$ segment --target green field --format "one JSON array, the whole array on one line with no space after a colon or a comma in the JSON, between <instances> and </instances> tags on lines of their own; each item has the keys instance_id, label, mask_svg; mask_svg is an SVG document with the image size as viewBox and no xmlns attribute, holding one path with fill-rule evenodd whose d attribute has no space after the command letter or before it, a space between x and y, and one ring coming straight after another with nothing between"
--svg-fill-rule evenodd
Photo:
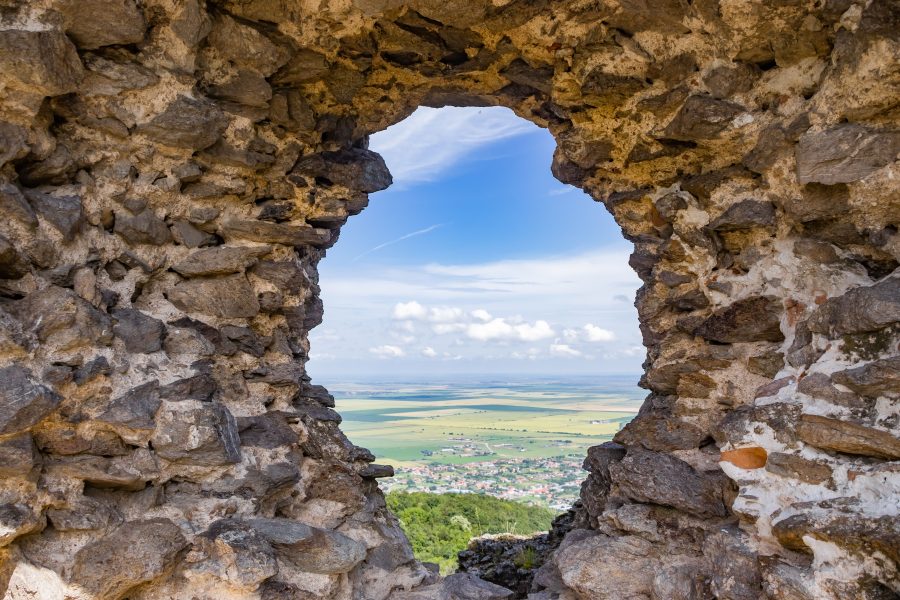
<instances>
[{"instance_id":1,"label":"green field","mask_svg":"<svg viewBox=\"0 0 900 600\"><path fill-rule=\"evenodd\" d=\"M611 382L603 380L573 384L551 382L506 384L465 383L435 384L380 383L364 385L331 385L337 401L337 409L344 419L342 429L355 444L368 448L383 462L399 467L421 464L456 464L503 459L545 458L585 454L586 448L608 440L635 415L644 394L625 378Z\"/></svg>"}]
</instances>

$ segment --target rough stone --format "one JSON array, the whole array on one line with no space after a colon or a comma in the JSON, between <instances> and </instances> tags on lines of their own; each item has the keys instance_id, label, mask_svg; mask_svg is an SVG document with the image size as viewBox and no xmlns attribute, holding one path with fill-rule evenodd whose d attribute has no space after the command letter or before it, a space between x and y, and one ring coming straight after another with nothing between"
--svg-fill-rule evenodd
<instances>
[{"instance_id":1,"label":"rough stone","mask_svg":"<svg viewBox=\"0 0 900 600\"><path fill-rule=\"evenodd\" d=\"M366 557L366 549L361 543L343 534L309 526L299 522L282 519L252 519L246 523L271 543L280 559L288 561L305 571L316 573L333 574L348 572Z\"/></svg>"},{"instance_id":2,"label":"rough stone","mask_svg":"<svg viewBox=\"0 0 900 600\"><path fill-rule=\"evenodd\" d=\"M698 141L712 139L716 137L729 126L734 119L744 111L741 107L731 102L719 100L710 96L696 95L688 98L680 110L666 128L663 135L669 139L685 141Z\"/></svg>"},{"instance_id":3,"label":"rough stone","mask_svg":"<svg viewBox=\"0 0 900 600\"><path fill-rule=\"evenodd\" d=\"M410 592L400 592L392 596L398 600L507 600L513 597L513 591L497 585L483 581L468 573L455 573L444 578L441 582Z\"/></svg>"},{"instance_id":4,"label":"rough stone","mask_svg":"<svg viewBox=\"0 0 900 600\"><path fill-rule=\"evenodd\" d=\"M803 414L797 428L798 436L803 442L823 449L857 455L861 455L893 460L900 458L900 438L890 432L838 419L807 414Z\"/></svg>"},{"instance_id":5,"label":"rough stone","mask_svg":"<svg viewBox=\"0 0 900 600\"><path fill-rule=\"evenodd\" d=\"M105 600L120 598L139 585L148 583L160 577L173 566L178 552L188 544L180 529L169 519L158 518L154 519L127 522L104 538L83 547L75 554L71 579L95 598Z\"/></svg>"},{"instance_id":6,"label":"rough stone","mask_svg":"<svg viewBox=\"0 0 900 600\"><path fill-rule=\"evenodd\" d=\"M131 244L145 244L159 246L172 241L172 235L164 221L151 210L145 210L137 215L132 217L119 213L116 218L115 225L115 232L120 235Z\"/></svg>"},{"instance_id":7,"label":"rough stone","mask_svg":"<svg viewBox=\"0 0 900 600\"><path fill-rule=\"evenodd\" d=\"M84 70L75 47L62 32L50 30L34 31L7 29L0 32L0 70L8 74L21 85L31 88L41 95L58 95L74 91L84 76Z\"/></svg>"},{"instance_id":8,"label":"rough stone","mask_svg":"<svg viewBox=\"0 0 900 600\"><path fill-rule=\"evenodd\" d=\"M6 478L26 476L38 463L38 457L35 451L32 435L24 433L12 437L0 442L0 476Z\"/></svg>"},{"instance_id":9,"label":"rough stone","mask_svg":"<svg viewBox=\"0 0 900 600\"><path fill-rule=\"evenodd\" d=\"M139 127L138 131L152 140L171 146L200 150L213 145L219 138L227 126L227 120L221 110L214 104L204 99L198 99L180 94L164 111L145 124Z\"/></svg>"},{"instance_id":10,"label":"rough stone","mask_svg":"<svg viewBox=\"0 0 900 600\"><path fill-rule=\"evenodd\" d=\"M271 247L265 246L258 246L254 247L218 247L206 249L195 252L179 263L175 264L172 268L180 274L186 277L192 277L216 275L223 275L241 272L255 263L257 259L271 252Z\"/></svg>"},{"instance_id":11,"label":"rough stone","mask_svg":"<svg viewBox=\"0 0 900 600\"><path fill-rule=\"evenodd\" d=\"M98 343L109 344L112 340L112 325L109 317L69 290L52 286L28 295L14 306L14 310L29 330L33 332L41 343L52 345L63 351Z\"/></svg>"},{"instance_id":12,"label":"rough stone","mask_svg":"<svg viewBox=\"0 0 900 600\"><path fill-rule=\"evenodd\" d=\"M900 132L894 131L879 132L854 124L845 124L834 128L818 132L809 132L801 136L796 148L797 176L800 184L817 183L828 185L853 182L863 179L880 168L894 161L900 151Z\"/></svg>"},{"instance_id":13,"label":"rough stone","mask_svg":"<svg viewBox=\"0 0 900 600\"><path fill-rule=\"evenodd\" d=\"M151 439L154 449L159 456L169 461L202 466L218 466L236 463L241 461L240 440L235 419L228 409L222 404L201 402L196 400L185 400L177 402L165 401L156 416L156 429Z\"/></svg>"},{"instance_id":14,"label":"rough stone","mask_svg":"<svg viewBox=\"0 0 900 600\"><path fill-rule=\"evenodd\" d=\"M220 231L221 235L227 239L231 237L265 243L280 244L299 247L309 245L318 247L328 245L332 238L330 230L306 226L298 226L260 221L240 220L231 220L222 224Z\"/></svg>"},{"instance_id":15,"label":"rough stone","mask_svg":"<svg viewBox=\"0 0 900 600\"><path fill-rule=\"evenodd\" d=\"M755 297L737 301L726 307L718 310L694 330L694 334L711 341L722 343L734 343L764 341L779 342L785 340L780 325L782 309L780 301L773 297Z\"/></svg>"},{"instance_id":16,"label":"rough stone","mask_svg":"<svg viewBox=\"0 0 900 600\"><path fill-rule=\"evenodd\" d=\"M393 181L382 157L374 152L360 149L352 149L335 152L322 153L301 158L294 167L289 177L305 176L343 186L363 192L370 193L386 189Z\"/></svg>"},{"instance_id":17,"label":"rough stone","mask_svg":"<svg viewBox=\"0 0 900 600\"><path fill-rule=\"evenodd\" d=\"M84 217L81 198L77 196L56 196L29 189L25 195L36 214L43 218L61 233L67 240L72 238L78 231L83 224Z\"/></svg>"},{"instance_id":18,"label":"rough stone","mask_svg":"<svg viewBox=\"0 0 900 600\"><path fill-rule=\"evenodd\" d=\"M722 481L715 477L695 471L690 465L668 454L639 450L632 448L622 461L609 464L610 475L614 485L613 492L620 494L639 502L647 502L673 507L698 516L721 517L728 515L728 511L724 504Z\"/></svg>"},{"instance_id":19,"label":"rough stone","mask_svg":"<svg viewBox=\"0 0 900 600\"><path fill-rule=\"evenodd\" d=\"M132 0L66 0L57 6L68 22L66 32L81 49L96 49L104 46L134 44L142 41L147 26L143 14L137 4Z\"/></svg>"},{"instance_id":20,"label":"rough stone","mask_svg":"<svg viewBox=\"0 0 900 600\"><path fill-rule=\"evenodd\" d=\"M831 381L845 386L857 393L872 398L876 398L880 396L895 397L900 395L900 357L896 356L874 361L859 367L836 372L831 374Z\"/></svg>"},{"instance_id":21,"label":"rough stone","mask_svg":"<svg viewBox=\"0 0 900 600\"><path fill-rule=\"evenodd\" d=\"M856 287L839 296L826 300L808 319L808 329L813 332L827 334L832 337L853 333L873 331L900 321L900 276L891 276L870 286Z\"/></svg>"},{"instance_id":22,"label":"rough stone","mask_svg":"<svg viewBox=\"0 0 900 600\"><path fill-rule=\"evenodd\" d=\"M14 365L0 369L0 435L5 435L19 433L35 425L53 411L60 403L62 399L58 394L35 380L31 371L26 368Z\"/></svg>"},{"instance_id":23,"label":"rough stone","mask_svg":"<svg viewBox=\"0 0 900 600\"><path fill-rule=\"evenodd\" d=\"M162 349L162 344L166 331L164 323L136 309L119 309L112 312L115 323L113 327L114 334L123 341L127 350L134 353L144 354L156 352Z\"/></svg>"},{"instance_id":24,"label":"rough stone","mask_svg":"<svg viewBox=\"0 0 900 600\"><path fill-rule=\"evenodd\" d=\"M744 200L731 206L723 213L708 225L709 229L715 231L733 231L747 229L755 227L762 227L766 228L774 226L776 214L774 205L770 202L765 202L753 200Z\"/></svg>"},{"instance_id":25,"label":"rough stone","mask_svg":"<svg viewBox=\"0 0 900 600\"><path fill-rule=\"evenodd\" d=\"M799 480L814 485L828 481L832 475L832 470L824 463L807 459L795 454L773 452L769 455L765 466L766 470L780 476Z\"/></svg>"},{"instance_id":26,"label":"rough stone","mask_svg":"<svg viewBox=\"0 0 900 600\"><path fill-rule=\"evenodd\" d=\"M129 443L138 444L146 441L155 430L155 415L161 404L158 383L154 381L143 384L112 400L109 404L107 409L95 419L101 423L107 424L121 437Z\"/></svg>"},{"instance_id":27,"label":"rough stone","mask_svg":"<svg viewBox=\"0 0 900 600\"><path fill-rule=\"evenodd\" d=\"M180 282L168 292L167 299L179 309L189 313L193 312L225 318L252 318L260 312L259 304L253 289L244 275L237 274L229 276L199 279L192 279Z\"/></svg>"}]
</instances>

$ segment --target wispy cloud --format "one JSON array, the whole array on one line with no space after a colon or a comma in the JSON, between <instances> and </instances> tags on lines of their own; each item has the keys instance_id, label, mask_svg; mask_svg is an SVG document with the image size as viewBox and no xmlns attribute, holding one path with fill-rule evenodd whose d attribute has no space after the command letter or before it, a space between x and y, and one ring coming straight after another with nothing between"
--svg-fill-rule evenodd
<instances>
[{"instance_id":1,"label":"wispy cloud","mask_svg":"<svg viewBox=\"0 0 900 600\"><path fill-rule=\"evenodd\" d=\"M389 246L393 245L411 238L427 234L445 225L446 224L436 224L407 234L375 246L357 256L353 260L354 262L365 256Z\"/></svg>"},{"instance_id":2,"label":"wispy cloud","mask_svg":"<svg viewBox=\"0 0 900 600\"><path fill-rule=\"evenodd\" d=\"M467 156L472 156L474 150L500 140L539 131L536 126L518 117L509 109L497 107L487 107L476 111L460 107L449 107L441 109L421 107L403 121L371 137L370 148L383 156L394 178L395 186L435 180L438 176L457 165Z\"/></svg>"}]
</instances>

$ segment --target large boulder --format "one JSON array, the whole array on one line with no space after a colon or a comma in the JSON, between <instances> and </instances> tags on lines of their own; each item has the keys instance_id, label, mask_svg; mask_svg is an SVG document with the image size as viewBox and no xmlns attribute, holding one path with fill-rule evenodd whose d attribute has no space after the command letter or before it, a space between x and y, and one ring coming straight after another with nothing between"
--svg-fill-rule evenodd
<instances>
[{"instance_id":1,"label":"large boulder","mask_svg":"<svg viewBox=\"0 0 900 600\"><path fill-rule=\"evenodd\" d=\"M204 98L195 98L180 94L165 110L150 121L140 126L137 131L158 142L171 146L200 150L213 145L219 138L227 126L228 121L223 112L212 102Z\"/></svg>"},{"instance_id":2,"label":"large boulder","mask_svg":"<svg viewBox=\"0 0 900 600\"><path fill-rule=\"evenodd\" d=\"M19 29L7 29L0 32L0 70L5 76L42 95L53 96L74 91L84 76L84 70L75 47L72 43L62 32Z\"/></svg>"},{"instance_id":3,"label":"large boulder","mask_svg":"<svg viewBox=\"0 0 900 600\"><path fill-rule=\"evenodd\" d=\"M769 296L759 296L736 301L729 305L716 311L694 330L694 334L713 342L726 343L755 342L759 341L780 342L785 339L780 327L781 316L783 309L779 299Z\"/></svg>"},{"instance_id":4,"label":"large boulder","mask_svg":"<svg viewBox=\"0 0 900 600\"><path fill-rule=\"evenodd\" d=\"M242 273L228 276L186 280L179 283L168 292L167 297L169 301L181 310L190 313L194 312L224 318L252 318L260 312L260 306L255 291Z\"/></svg>"},{"instance_id":5,"label":"large boulder","mask_svg":"<svg viewBox=\"0 0 900 600\"><path fill-rule=\"evenodd\" d=\"M392 182L392 178L382 157L376 153L368 150L355 148L316 154L303 157L294 166L288 179L296 179L298 175L315 179L321 183L332 183L363 192L370 193L386 189Z\"/></svg>"},{"instance_id":6,"label":"large boulder","mask_svg":"<svg viewBox=\"0 0 900 600\"><path fill-rule=\"evenodd\" d=\"M900 276L892 275L872 285L854 288L839 296L829 299L815 310L809 319L807 325L810 331L826 334L832 337L877 330L900 321Z\"/></svg>"},{"instance_id":7,"label":"large boulder","mask_svg":"<svg viewBox=\"0 0 900 600\"><path fill-rule=\"evenodd\" d=\"M729 511L725 504L724 475L698 472L687 463L669 454L647 451L632 447L624 459L609 464L609 471L613 486L612 493L638 502L658 504L675 508L691 514L707 517L725 517Z\"/></svg>"},{"instance_id":8,"label":"large boulder","mask_svg":"<svg viewBox=\"0 0 900 600\"><path fill-rule=\"evenodd\" d=\"M227 408L219 403L190 400L164 402L156 417L156 429L151 440L156 454L171 462L205 466L222 466L237 463L241 460L240 440L235 419Z\"/></svg>"},{"instance_id":9,"label":"large boulder","mask_svg":"<svg viewBox=\"0 0 900 600\"><path fill-rule=\"evenodd\" d=\"M162 349L162 344L166 331L164 323L136 309L119 309L112 312L114 320L113 331L116 336L121 339L129 352L145 354L156 352Z\"/></svg>"},{"instance_id":10,"label":"large boulder","mask_svg":"<svg viewBox=\"0 0 900 600\"><path fill-rule=\"evenodd\" d=\"M188 543L179 528L169 519L158 518L154 519L127 522L105 537L81 548L75 555L71 575L71 583L85 590L94 600L116 600L122 598L131 589L159 578L174 565L178 554Z\"/></svg>"},{"instance_id":11,"label":"large boulder","mask_svg":"<svg viewBox=\"0 0 900 600\"><path fill-rule=\"evenodd\" d=\"M34 379L30 370L22 366L14 365L0 369L0 435L8 435L22 432L36 424L53 411L63 399L55 392Z\"/></svg>"},{"instance_id":12,"label":"large boulder","mask_svg":"<svg viewBox=\"0 0 900 600\"><path fill-rule=\"evenodd\" d=\"M366 549L363 544L339 532L322 529L287 519L270 519L257 518L245 521L274 547L279 559L292 564L303 571L326 574L335 574L348 572L366 557Z\"/></svg>"},{"instance_id":13,"label":"large boulder","mask_svg":"<svg viewBox=\"0 0 900 600\"><path fill-rule=\"evenodd\" d=\"M96 49L104 46L134 44L142 41L147 27L142 11L134 0L64 0L58 4L57 9L64 15L66 22L66 33L81 49Z\"/></svg>"},{"instance_id":14,"label":"large boulder","mask_svg":"<svg viewBox=\"0 0 900 600\"><path fill-rule=\"evenodd\" d=\"M884 166L893 162L900 151L900 131L874 131L857 124L845 124L834 128L818 132L808 132L801 137L796 147L797 176L800 183L805 184L814 182L829 185L858 181Z\"/></svg>"}]
</instances>

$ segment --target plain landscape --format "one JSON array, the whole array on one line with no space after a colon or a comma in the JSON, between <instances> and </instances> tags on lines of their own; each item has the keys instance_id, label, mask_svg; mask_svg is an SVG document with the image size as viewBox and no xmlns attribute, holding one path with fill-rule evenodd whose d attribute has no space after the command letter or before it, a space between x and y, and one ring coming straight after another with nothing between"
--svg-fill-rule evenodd
<instances>
[{"instance_id":1,"label":"plain landscape","mask_svg":"<svg viewBox=\"0 0 900 600\"><path fill-rule=\"evenodd\" d=\"M328 385L336 397L337 409L344 418L342 428L353 442L374 452L378 462L394 465L396 476L382 481L383 490L442 493L480 493L564 511L576 500L584 472L580 466L588 447L607 441L636 414L644 394L636 385L637 376L617 375L588 377L491 379L418 382L387 380Z\"/></svg>"}]
</instances>

